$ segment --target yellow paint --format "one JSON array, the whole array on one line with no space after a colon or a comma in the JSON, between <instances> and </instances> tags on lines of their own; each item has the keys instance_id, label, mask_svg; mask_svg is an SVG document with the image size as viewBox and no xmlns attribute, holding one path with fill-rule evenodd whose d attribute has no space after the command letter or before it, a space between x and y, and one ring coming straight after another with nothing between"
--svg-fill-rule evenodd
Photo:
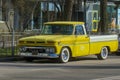
<instances>
[{"instance_id":1,"label":"yellow paint","mask_svg":"<svg viewBox=\"0 0 120 80\"><path fill-rule=\"evenodd\" d=\"M94 42L90 43L90 54L97 54L95 53L99 54L102 47L107 46L110 50L112 52L117 51L118 47L118 41L116 39L115 41L111 41L99 42Z\"/></svg>"}]
</instances>

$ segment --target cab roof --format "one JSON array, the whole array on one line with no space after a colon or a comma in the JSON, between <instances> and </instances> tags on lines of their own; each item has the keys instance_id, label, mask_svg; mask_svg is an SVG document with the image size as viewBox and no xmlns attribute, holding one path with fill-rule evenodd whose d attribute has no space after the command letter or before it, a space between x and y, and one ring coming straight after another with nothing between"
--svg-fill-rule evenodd
<instances>
[{"instance_id":1,"label":"cab roof","mask_svg":"<svg viewBox=\"0 0 120 80\"><path fill-rule=\"evenodd\" d=\"M47 22L43 24L65 24L74 25L78 24L83 25L85 23L83 22L71 21L56 21L52 22Z\"/></svg>"}]
</instances>

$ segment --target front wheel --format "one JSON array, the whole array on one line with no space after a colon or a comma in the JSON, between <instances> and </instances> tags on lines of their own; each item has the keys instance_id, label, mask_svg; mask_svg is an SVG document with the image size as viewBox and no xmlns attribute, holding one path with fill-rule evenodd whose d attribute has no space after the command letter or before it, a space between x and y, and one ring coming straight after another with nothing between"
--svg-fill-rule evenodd
<instances>
[{"instance_id":1,"label":"front wheel","mask_svg":"<svg viewBox=\"0 0 120 80\"><path fill-rule=\"evenodd\" d=\"M70 57L70 50L68 48L64 47L65 48L62 48L59 58L59 62L63 63L67 63L69 61Z\"/></svg>"},{"instance_id":2,"label":"front wheel","mask_svg":"<svg viewBox=\"0 0 120 80\"><path fill-rule=\"evenodd\" d=\"M97 55L97 57L99 60L103 60L107 59L109 51L107 47L103 47L101 50L100 54Z\"/></svg>"}]
</instances>

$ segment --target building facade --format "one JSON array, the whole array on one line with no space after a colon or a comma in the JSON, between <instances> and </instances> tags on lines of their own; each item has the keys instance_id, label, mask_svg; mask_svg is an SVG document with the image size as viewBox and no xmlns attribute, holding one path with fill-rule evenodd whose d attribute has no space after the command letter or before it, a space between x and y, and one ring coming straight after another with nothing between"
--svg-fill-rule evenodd
<instances>
[{"instance_id":1,"label":"building facade","mask_svg":"<svg viewBox=\"0 0 120 80\"><path fill-rule=\"evenodd\" d=\"M30 19L27 26L29 27L27 29L33 30L36 29L42 29L43 23L49 21L56 21L58 17L59 16L60 16L62 11L61 6L61 5L65 5L64 4L64 0L60 0L63 1L63 2L58 2L58 0L57 0L35 0L38 1L40 3L39 6L34 6L34 8L30 10L32 10L32 11ZM100 19L100 1L98 0L86 0L86 4L85 6L84 0L75 0L74 7L73 5L73 10L72 21L86 21L86 25L88 29L88 30L93 31L97 31L98 26ZM113 19L114 19L116 27L120 29L120 10L119 5L115 4L115 1L120 1L118 0L108 0L107 8L108 26L112 27L110 26L112 25L110 25ZM13 8L9 6L12 6L10 2L12 0L5 0L8 2L5 4L9 4L8 9L7 7L7 12L6 17L7 15L6 19L9 26L10 26L12 23L14 27L16 31L20 29L22 29L24 28L20 26L19 21L20 17L19 14L19 10L14 10L10 8ZM4 22L4 17L2 13L3 9L2 7L3 3L3 0L0 0L0 21ZM35 14L38 7L39 10L36 16ZM14 13L13 17L15 18L12 18L10 13ZM11 22L10 23L11 19L13 19L13 21ZM32 3L32 0L31 1ZM19 28L20 27L22 28Z\"/></svg>"}]
</instances>

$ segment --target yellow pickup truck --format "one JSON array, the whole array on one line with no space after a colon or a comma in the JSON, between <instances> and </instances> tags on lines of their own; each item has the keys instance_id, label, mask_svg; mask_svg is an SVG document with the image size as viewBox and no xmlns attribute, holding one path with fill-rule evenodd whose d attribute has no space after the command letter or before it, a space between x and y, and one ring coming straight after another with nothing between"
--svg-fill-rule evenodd
<instances>
[{"instance_id":1,"label":"yellow pickup truck","mask_svg":"<svg viewBox=\"0 0 120 80\"><path fill-rule=\"evenodd\" d=\"M19 55L24 57L26 61L31 61L35 59L38 59L45 58L58 60L60 62L65 63L69 61L71 59L69 58L76 57L90 55L96 55L98 59L103 60L107 58L109 53L114 52L118 50L118 36L116 35L88 35L86 31L86 29L84 25L84 22L75 22L61 21L58 21L54 22L47 22L45 23L40 35L32 36L19 39L18 45L20 49L19 54Z\"/></svg>"}]
</instances>

